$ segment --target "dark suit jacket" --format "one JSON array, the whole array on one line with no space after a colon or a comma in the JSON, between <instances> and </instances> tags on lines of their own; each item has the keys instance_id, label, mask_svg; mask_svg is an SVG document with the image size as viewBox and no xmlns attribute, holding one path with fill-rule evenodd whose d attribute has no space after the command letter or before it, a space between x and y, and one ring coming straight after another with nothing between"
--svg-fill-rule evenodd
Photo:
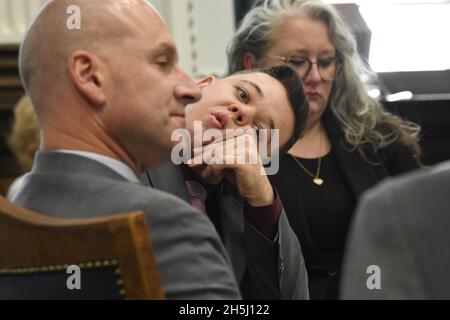
<instances>
[{"instance_id":1,"label":"dark suit jacket","mask_svg":"<svg viewBox=\"0 0 450 320\"><path fill-rule=\"evenodd\" d=\"M230 257L243 297L247 299L308 299L307 275L298 239L290 227L283 209L278 226L278 234L275 241L270 241L261 234L248 222L244 218L244 202L237 192L236 188L223 181L217 194L218 220L219 232ZM155 188L174 194L189 203L189 197L181 169L174 164L170 163L149 173L141 178Z\"/></svg>"},{"instance_id":2,"label":"dark suit jacket","mask_svg":"<svg viewBox=\"0 0 450 320\"><path fill-rule=\"evenodd\" d=\"M350 235L344 267L342 286L342 298L347 299L450 299L450 165L448 161L432 170L420 170L395 179L389 179L365 194L359 206ZM379 289L367 285L367 281L371 285L376 284L375 279L370 277L376 275L374 271L366 269L371 265L379 266Z\"/></svg>"},{"instance_id":3,"label":"dark suit jacket","mask_svg":"<svg viewBox=\"0 0 450 320\"><path fill-rule=\"evenodd\" d=\"M25 177L24 185L13 201L28 209L48 215L74 218L81 217L86 218L142 210L148 222L151 240L167 299L238 299L240 295L226 252L213 226L207 218L201 215L190 206L174 196L137 184L131 183L111 169L96 161L75 155L50 152L39 152L36 157L32 172Z\"/></svg>"},{"instance_id":4,"label":"dark suit jacket","mask_svg":"<svg viewBox=\"0 0 450 320\"><path fill-rule=\"evenodd\" d=\"M418 168L419 164L407 148L397 143L392 144L388 147L377 152L369 145L365 146L364 150L369 160L372 164L363 159L359 152L355 150L347 143L344 134L340 128L336 119L329 110L324 115L323 120L337 163L348 183L355 199L357 199L366 191L383 179L392 175L397 175ZM280 162L280 170L278 174L270 177L271 182L278 191L285 207L287 216L292 227L299 238L305 259L308 266L308 258L313 255L315 245L310 232L302 197L290 197L293 186L297 185L296 176L289 172L291 166L287 164L294 160L288 155L281 155ZM325 297L327 288L326 277L323 283L314 284L315 289L321 297ZM336 272L332 272L329 276L330 278L336 275Z\"/></svg>"}]
</instances>

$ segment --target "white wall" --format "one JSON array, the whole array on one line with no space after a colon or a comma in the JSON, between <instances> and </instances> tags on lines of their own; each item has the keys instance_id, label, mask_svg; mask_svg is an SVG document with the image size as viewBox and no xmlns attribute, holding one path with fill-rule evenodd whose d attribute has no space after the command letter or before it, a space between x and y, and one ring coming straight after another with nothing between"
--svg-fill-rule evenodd
<instances>
[{"instance_id":1,"label":"white wall","mask_svg":"<svg viewBox=\"0 0 450 320\"><path fill-rule=\"evenodd\" d=\"M178 46L180 57L180 63L191 75L198 77L212 73L220 75L225 73L227 64L225 51L227 43L235 31L234 10L234 4L233 0L149 0L161 13L169 25L171 31Z\"/></svg>"},{"instance_id":2,"label":"white wall","mask_svg":"<svg viewBox=\"0 0 450 320\"><path fill-rule=\"evenodd\" d=\"M223 74L226 70L226 44L234 32L234 11L233 0L148 0L161 13L167 22L177 44L180 56L180 64L188 73L197 78L210 73ZM19 43L25 31L33 16L47 0L0 0L0 44Z\"/></svg>"},{"instance_id":3,"label":"white wall","mask_svg":"<svg viewBox=\"0 0 450 320\"><path fill-rule=\"evenodd\" d=\"M47 0L0 0L0 44L12 44L20 42L21 38L33 16L46 1Z\"/></svg>"}]
</instances>

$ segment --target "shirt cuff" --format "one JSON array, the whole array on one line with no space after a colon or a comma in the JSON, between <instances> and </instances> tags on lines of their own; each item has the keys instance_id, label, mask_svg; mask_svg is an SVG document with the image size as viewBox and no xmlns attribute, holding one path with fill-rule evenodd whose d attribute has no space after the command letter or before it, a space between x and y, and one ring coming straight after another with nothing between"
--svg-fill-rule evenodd
<instances>
[{"instance_id":1,"label":"shirt cuff","mask_svg":"<svg viewBox=\"0 0 450 320\"><path fill-rule=\"evenodd\" d=\"M273 204L271 205L260 207L254 207L246 202L244 208L244 215L247 221L248 221L261 233L266 237L271 240L275 238L277 231L278 227L278 223L281 213L282 208L282 204L280 198L276 189L273 189L275 198Z\"/></svg>"}]
</instances>

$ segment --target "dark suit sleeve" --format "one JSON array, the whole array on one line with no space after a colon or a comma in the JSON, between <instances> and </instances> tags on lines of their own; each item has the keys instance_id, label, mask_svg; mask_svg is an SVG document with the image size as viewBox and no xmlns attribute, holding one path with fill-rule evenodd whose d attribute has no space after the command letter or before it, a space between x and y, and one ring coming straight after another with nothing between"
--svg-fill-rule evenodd
<instances>
[{"instance_id":1,"label":"dark suit sleeve","mask_svg":"<svg viewBox=\"0 0 450 320\"><path fill-rule=\"evenodd\" d=\"M248 299L309 299L307 274L299 242L295 234L291 228L287 219L284 209L282 209L278 225L278 232L274 241L270 241L260 233L256 229L252 224L247 221L245 223L245 243L248 260L248 269L244 281L241 287L244 297Z\"/></svg>"},{"instance_id":2,"label":"dark suit sleeve","mask_svg":"<svg viewBox=\"0 0 450 320\"><path fill-rule=\"evenodd\" d=\"M412 242L399 213L401 209L396 206L394 190L384 183L375 189L365 194L356 212L356 217L350 233L344 264L341 288L341 298L346 299L424 299L424 289L419 274L417 259L411 246ZM374 288L376 281L374 269L367 269L372 266L379 267L380 288Z\"/></svg>"}]
</instances>

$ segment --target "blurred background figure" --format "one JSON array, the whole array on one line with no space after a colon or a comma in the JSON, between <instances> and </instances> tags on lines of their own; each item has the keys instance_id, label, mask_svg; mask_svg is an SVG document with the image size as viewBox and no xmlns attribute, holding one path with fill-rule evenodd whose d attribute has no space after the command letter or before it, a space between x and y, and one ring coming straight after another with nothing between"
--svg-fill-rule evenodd
<instances>
[{"instance_id":1,"label":"blurred background figure","mask_svg":"<svg viewBox=\"0 0 450 320\"><path fill-rule=\"evenodd\" d=\"M389 179L365 194L358 208L350 235L343 271L341 299L450 299L450 252L447 247L450 242L450 217L449 213L450 203L450 161L439 165L429 171L424 170L405 175L395 179Z\"/></svg>"},{"instance_id":2,"label":"blurred background figure","mask_svg":"<svg viewBox=\"0 0 450 320\"><path fill-rule=\"evenodd\" d=\"M289 64L295 67L302 79L310 106L309 118L305 134L286 155L281 155L279 173L271 177L271 181L280 194L290 222L300 240L309 276L310 299L337 299L341 263L348 229L359 195L387 177L420 167L419 126L386 112L379 102L369 96L368 91L361 79L363 75L371 76L372 72L359 56L355 39L333 6L318 0L275 0L259 2L245 17L236 34L232 39L228 48L229 68L230 73L243 69Z\"/></svg>"},{"instance_id":3,"label":"blurred background figure","mask_svg":"<svg viewBox=\"0 0 450 320\"><path fill-rule=\"evenodd\" d=\"M14 108L14 120L12 130L8 140L10 148L21 167L22 173L26 173L30 171L32 167L34 155L39 147L39 126L36 115L31 102L28 96L23 96ZM10 200L15 195L20 188L24 176L22 175L13 182L8 191L7 196Z\"/></svg>"}]
</instances>

